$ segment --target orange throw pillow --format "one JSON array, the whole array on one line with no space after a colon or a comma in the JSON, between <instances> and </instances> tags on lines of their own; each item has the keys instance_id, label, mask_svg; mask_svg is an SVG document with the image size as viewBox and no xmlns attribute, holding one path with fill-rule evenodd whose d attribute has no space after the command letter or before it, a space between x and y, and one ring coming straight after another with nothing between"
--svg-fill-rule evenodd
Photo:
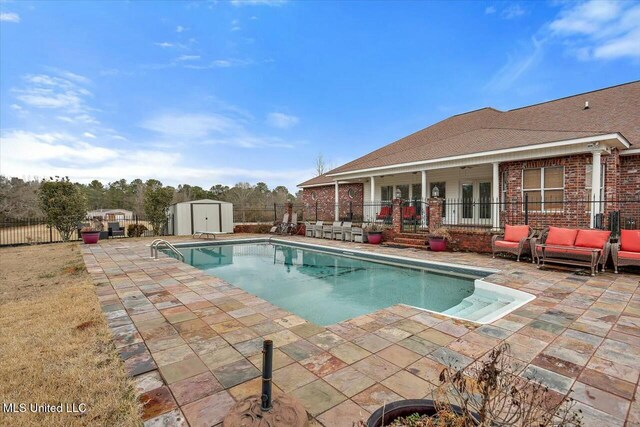
<instances>
[{"instance_id":1,"label":"orange throw pillow","mask_svg":"<svg viewBox=\"0 0 640 427\"><path fill-rule=\"evenodd\" d=\"M518 242L522 239L528 237L529 233L529 226L527 225L515 226L505 225L505 235L504 240L512 242Z\"/></svg>"},{"instance_id":2,"label":"orange throw pillow","mask_svg":"<svg viewBox=\"0 0 640 427\"><path fill-rule=\"evenodd\" d=\"M611 233L610 231L594 230L579 230L574 245L578 247L595 248L604 248L605 243L608 241Z\"/></svg>"},{"instance_id":3,"label":"orange throw pillow","mask_svg":"<svg viewBox=\"0 0 640 427\"><path fill-rule=\"evenodd\" d=\"M547 238L545 242L548 245L569 246L573 246L578 233L578 229L571 229L555 227L550 227L549 232Z\"/></svg>"},{"instance_id":4,"label":"orange throw pillow","mask_svg":"<svg viewBox=\"0 0 640 427\"><path fill-rule=\"evenodd\" d=\"M640 230L621 230L621 236L620 240L621 244L621 250L623 251L636 252L640 252Z\"/></svg>"}]
</instances>

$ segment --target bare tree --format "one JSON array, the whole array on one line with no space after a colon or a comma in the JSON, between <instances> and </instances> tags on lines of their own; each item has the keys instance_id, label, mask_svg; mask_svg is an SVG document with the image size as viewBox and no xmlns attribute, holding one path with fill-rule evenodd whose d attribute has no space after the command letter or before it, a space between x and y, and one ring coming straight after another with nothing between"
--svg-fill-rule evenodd
<instances>
[{"instance_id":1,"label":"bare tree","mask_svg":"<svg viewBox=\"0 0 640 427\"><path fill-rule=\"evenodd\" d=\"M317 176L323 175L325 173L331 169L331 168L327 163L322 153L319 153L316 158L315 163L316 172Z\"/></svg>"}]
</instances>

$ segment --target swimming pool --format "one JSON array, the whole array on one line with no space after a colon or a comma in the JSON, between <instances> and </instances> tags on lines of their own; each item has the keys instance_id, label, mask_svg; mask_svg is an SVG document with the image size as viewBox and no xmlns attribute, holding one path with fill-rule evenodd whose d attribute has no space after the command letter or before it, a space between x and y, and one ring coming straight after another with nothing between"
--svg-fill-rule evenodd
<instances>
[{"instance_id":1,"label":"swimming pool","mask_svg":"<svg viewBox=\"0 0 640 427\"><path fill-rule=\"evenodd\" d=\"M397 304L403 304L483 323L486 318L518 302L512 295L498 293L475 281L491 273L481 269L447 268L434 264L400 265L402 259L380 256L375 259L364 259L353 252L325 251L309 245L296 245L271 241L256 241L248 243L223 242L193 247L178 244L178 248L185 258L185 262L244 290L260 297L311 322L324 326L336 323Z\"/></svg>"}]
</instances>

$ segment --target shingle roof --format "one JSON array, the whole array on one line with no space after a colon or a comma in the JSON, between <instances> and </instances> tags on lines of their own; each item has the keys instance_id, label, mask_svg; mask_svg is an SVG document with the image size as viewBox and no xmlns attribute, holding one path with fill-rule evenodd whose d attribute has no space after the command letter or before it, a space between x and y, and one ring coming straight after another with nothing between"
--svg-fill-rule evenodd
<instances>
[{"instance_id":1,"label":"shingle roof","mask_svg":"<svg viewBox=\"0 0 640 427\"><path fill-rule=\"evenodd\" d=\"M440 158L537 144L619 132L632 144L640 144L640 80L620 85L546 102L503 112L492 108L485 108L451 117L392 143L301 184L306 186L332 182L331 174L392 165L401 163L432 160ZM589 102L589 108L585 109L585 102Z\"/></svg>"}]
</instances>

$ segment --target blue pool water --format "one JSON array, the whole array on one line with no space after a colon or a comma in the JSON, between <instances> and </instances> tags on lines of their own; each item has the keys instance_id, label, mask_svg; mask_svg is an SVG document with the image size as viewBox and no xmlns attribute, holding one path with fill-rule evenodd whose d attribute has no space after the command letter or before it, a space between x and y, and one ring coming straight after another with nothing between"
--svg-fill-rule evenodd
<instances>
[{"instance_id":1,"label":"blue pool water","mask_svg":"<svg viewBox=\"0 0 640 427\"><path fill-rule=\"evenodd\" d=\"M316 324L325 326L401 303L438 312L445 312L459 305L462 300L474 294L474 279L441 274L414 268L401 267L305 249L286 245L266 243L241 244L180 248L186 263L224 280Z\"/></svg>"}]
</instances>

